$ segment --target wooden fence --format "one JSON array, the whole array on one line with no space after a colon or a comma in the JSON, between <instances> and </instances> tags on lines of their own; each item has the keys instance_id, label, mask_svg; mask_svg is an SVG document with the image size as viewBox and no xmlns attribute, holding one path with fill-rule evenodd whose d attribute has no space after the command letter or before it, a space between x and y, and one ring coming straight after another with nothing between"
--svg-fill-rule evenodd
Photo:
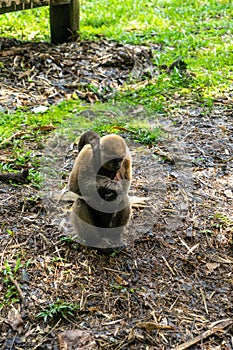
<instances>
[{"instance_id":1,"label":"wooden fence","mask_svg":"<svg viewBox=\"0 0 233 350\"><path fill-rule=\"evenodd\" d=\"M43 6L50 6L50 22L51 42L55 44L59 43L63 43L68 41L72 41L77 39L79 28L79 0L19 0L0 0L0 14L10 12L23 10L30 9Z\"/></svg>"}]
</instances>

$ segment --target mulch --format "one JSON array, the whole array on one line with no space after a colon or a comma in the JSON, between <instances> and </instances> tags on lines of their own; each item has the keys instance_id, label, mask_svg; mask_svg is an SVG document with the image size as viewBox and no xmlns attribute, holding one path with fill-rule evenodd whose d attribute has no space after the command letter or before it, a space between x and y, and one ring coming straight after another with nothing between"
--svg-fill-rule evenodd
<instances>
[{"instance_id":1,"label":"mulch","mask_svg":"<svg viewBox=\"0 0 233 350\"><path fill-rule=\"evenodd\" d=\"M180 350L184 349L229 350L233 348L232 335L233 318L232 313L233 281L232 276L233 254L232 244L233 236L233 145L232 106L219 98L211 110L189 101L182 101L180 110L171 110L168 116L155 121L165 130L165 137L151 147L135 144L128 135L124 135L132 153L133 161L133 178L130 195L148 196L147 207L134 207L129 227L129 243L123 250L114 255L84 246L67 238L70 232L64 231L64 220L59 216L62 209L67 210L71 204L67 203L60 207L57 219L54 210L49 212L46 198L47 189L42 192L28 184L15 186L11 184L1 183L0 192L0 209L1 217L0 236L2 248L0 254L1 274L0 303L4 302L0 318L0 349L115 349L143 349ZM53 103L73 91L66 86L58 87L59 78L49 79L49 89L39 78L40 65L48 64L60 73L62 79L71 72L62 71L61 57L58 48L38 43L38 66L34 63L33 83L28 79L18 77L13 66L11 74L8 62L22 62L23 58L17 44L14 49L6 47L1 52L6 70L2 89L9 89L10 93L1 99L2 106L8 109L10 103L27 105L28 95L34 93L40 87L34 100L30 99L29 105L38 104L38 95L42 103ZM67 181L74 155L70 150L70 141L65 141L56 155L57 167L50 177L60 169L63 177L59 179L60 171L53 179L48 176L46 164L42 162L41 169L51 190L62 187ZM56 302L79 305L72 315L59 313L47 317L46 321L37 315ZM28 43L24 52L26 73L33 67L25 62L36 62L32 44ZM70 67L77 59L82 60L82 55L76 48L82 44L65 44L64 52L72 51ZM45 160L53 142L53 130L38 153ZM116 53L109 42L102 52L108 51L113 59ZM46 92L51 88L55 97L51 99ZM143 112L135 108L136 118ZM98 60L92 55L93 63L92 70ZM90 58L93 45L99 45L93 42L90 46ZM29 149L36 145L27 143ZM14 85L10 83L14 76Z\"/></svg>"},{"instance_id":2,"label":"mulch","mask_svg":"<svg viewBox=\"0 0 233 350\"><path fill-rule=\"evenodd\" d=\"M105 101L114 96L115 92L123 85L130 76L133 78L139 78L147 71L153 69L152 58L152 48L156 49L155 45L152 47L129 45L123 45L116 42L110 42L106 40L101 40L98 42L93 42L87 41L64 44L56 46L48 43L42 43L22 42L15 39L0 38L0 59L1 63L0 70L0 80L1 84L0 95L0 106L1 110L6 110L20 107L40 105L51 105L65 99L76 98L80 98L88 102Z\"/></svg>"}]
</instances>

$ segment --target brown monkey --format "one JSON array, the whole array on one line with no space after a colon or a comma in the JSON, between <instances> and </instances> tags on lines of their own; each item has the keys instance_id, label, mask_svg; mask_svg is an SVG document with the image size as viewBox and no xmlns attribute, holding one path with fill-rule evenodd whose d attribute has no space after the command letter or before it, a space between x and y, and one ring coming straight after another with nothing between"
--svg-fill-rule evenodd
<instances>
[{"instance_id":1,"label":"brown monkey","mask_svg":"<svg viewBox=\"0 0 233 350\"><path fill-rule=\"evenodd\" d=\"M81 151L75 161L69 180L69 190L74 192L79 195L73 206L72 213L72 221L74 226L78 232L78 236L88 245L99 247L110 246L112 247L121 245L121 234L129 219L130 213L130 205L128 195L131 177L131 159L129 151L123 139L117 135L106 135L100 139L99 145L100 161L100 167L96 172L95 163L95 158L96 154L93 150L93 145L87 144L82 145Z\"/></svg>"}]
</instances>

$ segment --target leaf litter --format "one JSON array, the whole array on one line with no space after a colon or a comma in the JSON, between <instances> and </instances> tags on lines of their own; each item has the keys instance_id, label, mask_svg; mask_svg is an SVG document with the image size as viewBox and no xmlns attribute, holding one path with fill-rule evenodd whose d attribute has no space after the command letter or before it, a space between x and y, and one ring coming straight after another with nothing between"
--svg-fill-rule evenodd
<instances>
[{"instance_id":1,"label":"leaf litter","mask_svg":"<svg viewBox=\"0 0 233 350\"><path fill-rule=\"evenodd\" d=\"M151 147L136 145L126 138L133 156L133 176L131 195L147 197L150 209L134 208L129 228L130 235L134 237L124 249L116 254L109 254L80 245L68 237L47 212L40 192L28 184L17 186L3 183L0 188L1 238L0 267L2 283L0 287L0 303L4 303L0 318L0 347L5 350L14 349L130 349L174 349L178 350L187 349L232 349L232 311L233 283L232 275L233 253L232 247L233 223L232 197L233 183L233 151L232 106L216 101L211 112L202 111L202 107L188 104L159 121L168 136ZM48 323L35 316L45 310L57 299L70 304L78 304L79 308L74 311L75 317L62 318L58 313ZM62 185L66 184L73 157L67 148L61 148L64 175L61 181ZM16 84L13 100L27 101L27 93L22 93L22 77ZM41 98L40 104L49 99L41 82L40 94ZM51 182L51 189L59 187L58 183ZM10 103L9 94L4 103ZM152 181L150 169L155 176ZM16 268L19 257L21 265ZM61 88L58 98L64 93ZM105 54L103 62L108 62Z\"/></svg>"},{"instance_id":2,"label":"leaf litter","mask_svg":"<svg viewBox=\"0 0 233 350\"><path fill-rule=\"evenodd\" d=\"M97 42L84 41L65 44L55 46L48 43L39 43L23 42L13 39L2 38L0 54L1 68L0 83L1 81L0 98L0 104L1 110L21 107L26 106L34 106L33 110L36 112L44 110L45 106L67 99L78 97L89 102L104 101L114 96L115 91L130 77L140 77L148 68L153 70L152 57L152 51L149 46L123 45L116 42L111 42L104 40Z\"/></svg>"}]
</instances>

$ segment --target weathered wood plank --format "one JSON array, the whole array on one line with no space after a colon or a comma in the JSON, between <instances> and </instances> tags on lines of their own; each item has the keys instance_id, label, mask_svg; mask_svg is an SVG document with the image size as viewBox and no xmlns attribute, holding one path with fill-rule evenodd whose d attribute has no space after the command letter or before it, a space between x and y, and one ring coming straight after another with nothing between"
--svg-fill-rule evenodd
<instances>
[{"instance_id":1,"label":"weathered wood plank","mask_svg":"<svg viewBox=\"0 0 233 350\"><path fill-rule=\"evenodd\" d=\"M41 2L36 3L30 2L24 3L14 4L7 6L1 6L5 4L2 4L0 1L0 15L6 13L17 11L26 10L38 7L47 6L48 6L48 2Z\"/></svg>"},{"instance_id":2,"label":"weathered wood plank","mask_svg":"<svg viewBox=\"0 0 233 350\"><path fill-rule=\"evenodd\" d=\"M78 36L79 24L79 0L70 0L70 3L58 4L51 3L50 8L50 22L51 38L51 42L55 44L76 40Z\"/></svg>"}]
</instances>

